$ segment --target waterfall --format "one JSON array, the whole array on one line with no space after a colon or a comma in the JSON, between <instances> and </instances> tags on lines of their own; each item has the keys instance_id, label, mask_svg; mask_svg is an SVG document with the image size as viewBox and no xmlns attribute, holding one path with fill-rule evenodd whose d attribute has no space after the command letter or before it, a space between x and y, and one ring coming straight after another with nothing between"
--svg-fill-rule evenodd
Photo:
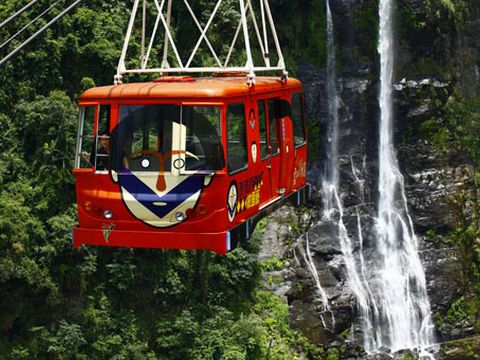
<instances>
[{"instance_id":1,"label":"waterfall","mask_svg":"<svg viewBox=\"0 0 480 360\"><path fill-rule=\"evenodd\" d=\"M337 236L339 240L343 256L343 261L345 265L347 278L349 285L356 297L359 305L360 315L366 325L364 329L366 333L365 336L370 336L373 332L373 326L369 323L371 316L368 288L363 285L362 278L363 272L358 270L364 266L363 255L357 260L353 253L354 245L345 225L344 220L344 211L342 201L340 197L339 180L339 166L338 162L339 154L338 148L339 138L339 107L338 92L336 86L336 63L335 44L333 20L329 0L326 1L327 24L327 71L326 88L328 104L327 147L326 155L327 159L322 190L324 205L322 221L334 223L337 229ZM352 162L352 171L355 177L359 176L357 175ZM362 187L364 183L359 180ZM360 224L358 229L362 230Z\"/></svg>"},{"instance_id":2,"label":"waterfall","mask_svg":"<svg viewBox=\"0 0 480 360\"><path fill-rule=\"evenodd\" d=\"M327 294L321 285L318 273L314 263L311 255L308 234L306 234L305 241L305 251L302 251L303 258L306 264L308 269L312 275L315 282L317 295L320 297L322 304L323 310L320 316L324 328L328 328L328 326L324 316L325 312L330 315L331 323L330 327L333 332L335 325L335 319L334 314L330 308Z\"/></svg>"},{"instance_id":3,"label":"waterfall","mask_svg":"<svg viewBox=\"0 0 480 360\"><path fill-rule=\"evenodd\" d=\"M393 143L393 102L392 98L393 78L393 59L394 61L392 14L393 0L380 0L379 13L380 17L379 42L378 47L381 65L380 82L381 82L379 99L381 115L380 123L379 156L379 194L376 224L376 245L374 269L370 270L374 278L372 288L375 303L381 311L373 323L377 324L374 339L365 338L367 351L371 351L383 347L389 348L393 351L418 347L424 348L433 343L433 328L430 316L430 304L427 296L425 274L417 251L417 239L414 232L411 218L408 212L403 177L399 170Z\"/></svg>"},{"instance_id":4,"label":"waterfall","mask_svg":"<svg viewBox=\"0 0 480 360\"><path fill-rule=\"evenodd\" d=\"M358 204L355 209L357 224L356 233L357 245L347 231L344 220L344 210L340 195L339 163L339 103L336 85L334 28L329 0L326 0L327 28L327 71L326 88L328 104L327 143L326 155L327 159L322 186L324 207L321 221L335 223L345 266L347 282L356 298L359 317L365 349L370 353L386 348L393 351L418 348L422 350L420 356L431 356L425 349L433 342L433 327L430 316L430 306L427 295L425 275L418 255L417 240L408 211L402 175L399 170L393 144L393 132L392 128L393 112L392 91L393 83L392 0L380 0L380 33L378 46L381 62L381 89L379 97L381 112L379 152L379 191L378 212L375 220L376 238L367 260L362 231L362 221ZM361 171L355 167L353 159L350 157L352 174L364 203L364 181L361 177ZM365 157L362 169L365 173Z\"/></svg>"}]
</instances>

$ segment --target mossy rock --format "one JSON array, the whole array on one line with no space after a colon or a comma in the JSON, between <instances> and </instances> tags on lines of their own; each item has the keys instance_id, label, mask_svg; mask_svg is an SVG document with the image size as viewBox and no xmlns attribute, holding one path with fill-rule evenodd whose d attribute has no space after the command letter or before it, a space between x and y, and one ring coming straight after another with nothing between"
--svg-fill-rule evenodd
<instances>
[{"instance_id":1,"label":"mossy rock","mask_svg":"<svg viewBox=\"0 0 480 360\"><path fill-rule=\"evenodd\" d=\"M445 343L441 345L440 356L439 360L451 360L480 359L480 336L471 338L458 340L450 342Z\"/></svg>"}]
</instances>

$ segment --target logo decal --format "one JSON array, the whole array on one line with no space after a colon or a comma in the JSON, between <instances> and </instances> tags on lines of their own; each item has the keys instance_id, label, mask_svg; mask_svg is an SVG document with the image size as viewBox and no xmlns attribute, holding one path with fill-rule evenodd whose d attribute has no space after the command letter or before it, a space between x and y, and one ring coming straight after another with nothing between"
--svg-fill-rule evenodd
<instances>
[{"instance_id":1,"label":"logo decal","mask_svg":"<svg viewBox=\"0 0 480 360\"><path fill-rule=\"evenodd\" d=\"M251 146L251 152L252 158L254 163L256 163L257 157L257 146L255 142L253 142Z\"/></svg>"},{"instance_id":2,"label":"logo decal","mask_svg":"<svg viewBox=\"0 0 480 360\"><path fill-rule=\"evenodd\" d=\"M105 242L108 243L108 239L111 233L114 229L115 228L115 224L102 224L102 230Z\"/></svg>"},{"instance_id":3,"label":"logo decal","mask_svg":"<svg viewBox=\"0 0 480 360\"><path fill-rule=\"evenodd\" d=\"M304 160L300 160L298 167L295 168L294 173L293 183L294 187L296 185L298 180L305 177L306 175L306 161Z\"/></svg>"},{"instance_id":4,"label":"logo decal","mask_svg":"<svg viewBox=\"0 0 480 360\"><path fill-rule=\"evenodd\" d=\"M228 214L230 222L233 222L234 218L236 214L236 211L238 199L238 193L237 186L235 181L233 181L230 186L228 193L227 200L228 210Z\"/></svg>"},{"instance_id":5,"label":"logo decal","mask_svg":"<svg viewBox=\"0 0 480 360\"><path fill-rule=\"evenodd\" d=\"M254 130L256 122L255 114L253 109L250 111L249 122L252 130Z\"/></svg>"},{"instance_id":6,"label":"logo decal","mask_svg":"<svg viewBox=\"0 0 480 360\"><path fill-rule=\"evenodd\" d=\"M244 211L257 206L260 204L260 191L263 185L263 172L258 175L245 180L240 182L238 192L238 200L236 208L236 213L238 214Z\"/></svg>"}]
</instances>

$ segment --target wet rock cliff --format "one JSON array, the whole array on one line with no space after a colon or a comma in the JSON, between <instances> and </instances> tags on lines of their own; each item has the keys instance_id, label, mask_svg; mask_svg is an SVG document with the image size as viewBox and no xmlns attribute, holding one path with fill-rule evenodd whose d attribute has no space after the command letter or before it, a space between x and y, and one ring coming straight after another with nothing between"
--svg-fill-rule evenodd
<instances>
[{"instance_id":1,"label":"wet rock cliff","mask_svg":"<svg viewBox=\"0 0 480 360\"><path fill-rule=\"evenodd\" d=\"M437 342L468 338L477 334L473 321L466 316L455 315L467 293L464 275L464 254L449 240L468 209L462 201L466 195L475 192L474 178L475 166L470 157L456 147L448 133L439 139L439 130L445 122L445 109L455 96L476 97L479 93L480 38L473 29L480 29L478 7L468 8L468 2L463 2L455 8L423 1L404 0L398 2L396 27L398 36L394 93L396 149L400 168L403 175L410 213L418 240L421 259L425 270ZM359 358L366 355L361 351L362 337L356 300L347 278L336 227L322 217L321 185L325 165L325 137L327 116L326 75L324 67L312 61L301 61L296 75L304 84L310 122L309 130L310 148L309 181L313 185L314 195L309 208L301 213L290 208L276 215L284 227L282 231L268 226L264 243L265 257L271 254L286 260L284 270L272 274L277 280L271 288L285 298L289 305L291 325L313 342L328 347L342 346L345 358ZM376 189L378 170L378 59L375 48L376 6L373 1L333 0L332 5L336 34L337 66L340 125L339 151L341 196L345 209L344 219L349 235L356 245L354 253L373 245ZM329 309L323 303L311 269L312 263L329 301ZM294 239L285 224L301 224L302 230ZM442 358L454 358L451 349L440 353Z\"/></svg>"}]
</instances>

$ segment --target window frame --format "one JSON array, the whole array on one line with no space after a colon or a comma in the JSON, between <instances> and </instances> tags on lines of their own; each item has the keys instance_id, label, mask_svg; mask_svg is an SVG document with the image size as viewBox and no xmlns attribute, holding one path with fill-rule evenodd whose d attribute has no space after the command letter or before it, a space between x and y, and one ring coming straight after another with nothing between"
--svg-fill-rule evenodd
<instances>
[{"instance_id":1,"label":"window frame","mask_svg":"<svg viewBox=\"0 0 480 360\"><path fill-rule=\"evenodd\" d=\"M226 115L224 102L214 101L193 101L188 100L184 101L166 101L144 102L129 101L125 102L120 102L116 104L116 117L115 126L121 123L121 108L125 106L139 106L172 105L179 106L180 109L178 122L181 126L183 124L183 113L184 107L215 107L219 109L220 134L219 135L224 158L224 168L213 170L202 169L198 170L187 170L185 166L177 170L174 165L175 160L182 158L184 161L185 154L174 155L170 157L170 169L164 172L165 175L191 175L198 174L203 175L205 174L210 175L215 172L223 171L227 165L226 160L226 147L223 141L225 128L224 121ZM186 135L182 126L179 134L180 138L176 140L180 142L180 150L186 150ZM158 174L158 170L150 170L148 171L141 171L145 174ZM172 135L172 146L174 141L173 133ZM116 146L116 144L111 144L111 146Z\"/></svg>"},{"instance_id":2,"label":"window frame","mask_svg":"<svg viewBox=\"0 0 480 360\"><path fill-rule=\"evenodd\" d=\"M81 103L79 107L79 121L77 129L77 138L75 158L75 169L90 169L95 170L95 164L90 164L90 167L81 167L81 162L83 142L84 138L85 120L85 110L89 107L93 107L94 109L93 131L92 135L92 143L96 145L96 141L95 137L97 126L98 112L99 104L97 103L90 102L86 103ZM96 148L94 148L96 154ZM92 155L90 152L90 156Z\"/></svg>"},{"instance_id":3,"label":"window frame","mask_svg":"<svg viewBox=\"0 0 480 360\"><path fill-rule=\"evenodd\" d=\"M243 171L248 170L249 166L249 157L248 140L247 117L247 105L244 99L239 99L225 104L225 130L226 138L225 136L226 159L226 164L227 172L229 176L237 174ZM243 106L244 110L243 117L243 121L245 141L245 145L246 161L244 166L240 168L230 171L228 161L229 153L229 144L228 131L229 127L228 110L229 107L235 105L239 105L239 104Z\"/></svg>"},{"instance_id":4,"label":"window frame","mask_svg":"<svg viewBox=\"0 0 480 360\"><path fill-rule=\"evenodd\" d=\"M107 173L111 170L108 168L99 170L97 169L98 151L99 150L98 145L99 140L100 116L101 107L108 107L107 114L108 114L107 123L108 138L110 142L111 132L112 110L113 105L109 103L103 104L98 103L95 115L95 129L94 133L95 151L95 160L93 165L96 173ZM108 162L110 162L110 152L108 155Z\"/></svg>"},{"instance_id":5,"label":"window frame","mask_svg":"<svg viewBox=\"0 0 480 360\"><path fill-rule=\"evenodd\" d=\"M228 166L226 159L227 152L225 151L225 147L223 141L223 136L224 126L226 129L226 125L224 125L223 116L225 107L225 103L215 102L210 103L206 102L182 102L180 110L180 124L183 125L183 111L184 107L215 107L219 109L219 114L220 133L219 135L223 153L223 159L224 165L222 169L216 169L186 170L186 160L183 158L187 156L184 154L179 156L185 161L185 166L178 170L179 174L183 175L204 174L211 174L215 172L224 170L226 166ZM180 141L184 143L181 146L185 152L187 147L186 140L186 134L183 134L183 127L181 127L182 132L180 135ZM175 168L173 165L174 158L172 155L172 164L171 171L173 174Z\"/></svg>"},{"instance_id":6,"label":"window frame","mask_svg":"<svg viewBox=\"0 0 480 360\"><path fill-rule=\"evenodd\" d=\"M270 148L269 129L269 125L270 125L268 117L268 99L263 98L265 99L258 99L257 102L257 108L259 123L259 137L261 161L263 161L268 160L271 156ZM261 132L260 111L260 104L263 104L263 106L265 117L265 125L266 145L266 154L263 158L262 153Z\"/></svg>"}]
</instances>

